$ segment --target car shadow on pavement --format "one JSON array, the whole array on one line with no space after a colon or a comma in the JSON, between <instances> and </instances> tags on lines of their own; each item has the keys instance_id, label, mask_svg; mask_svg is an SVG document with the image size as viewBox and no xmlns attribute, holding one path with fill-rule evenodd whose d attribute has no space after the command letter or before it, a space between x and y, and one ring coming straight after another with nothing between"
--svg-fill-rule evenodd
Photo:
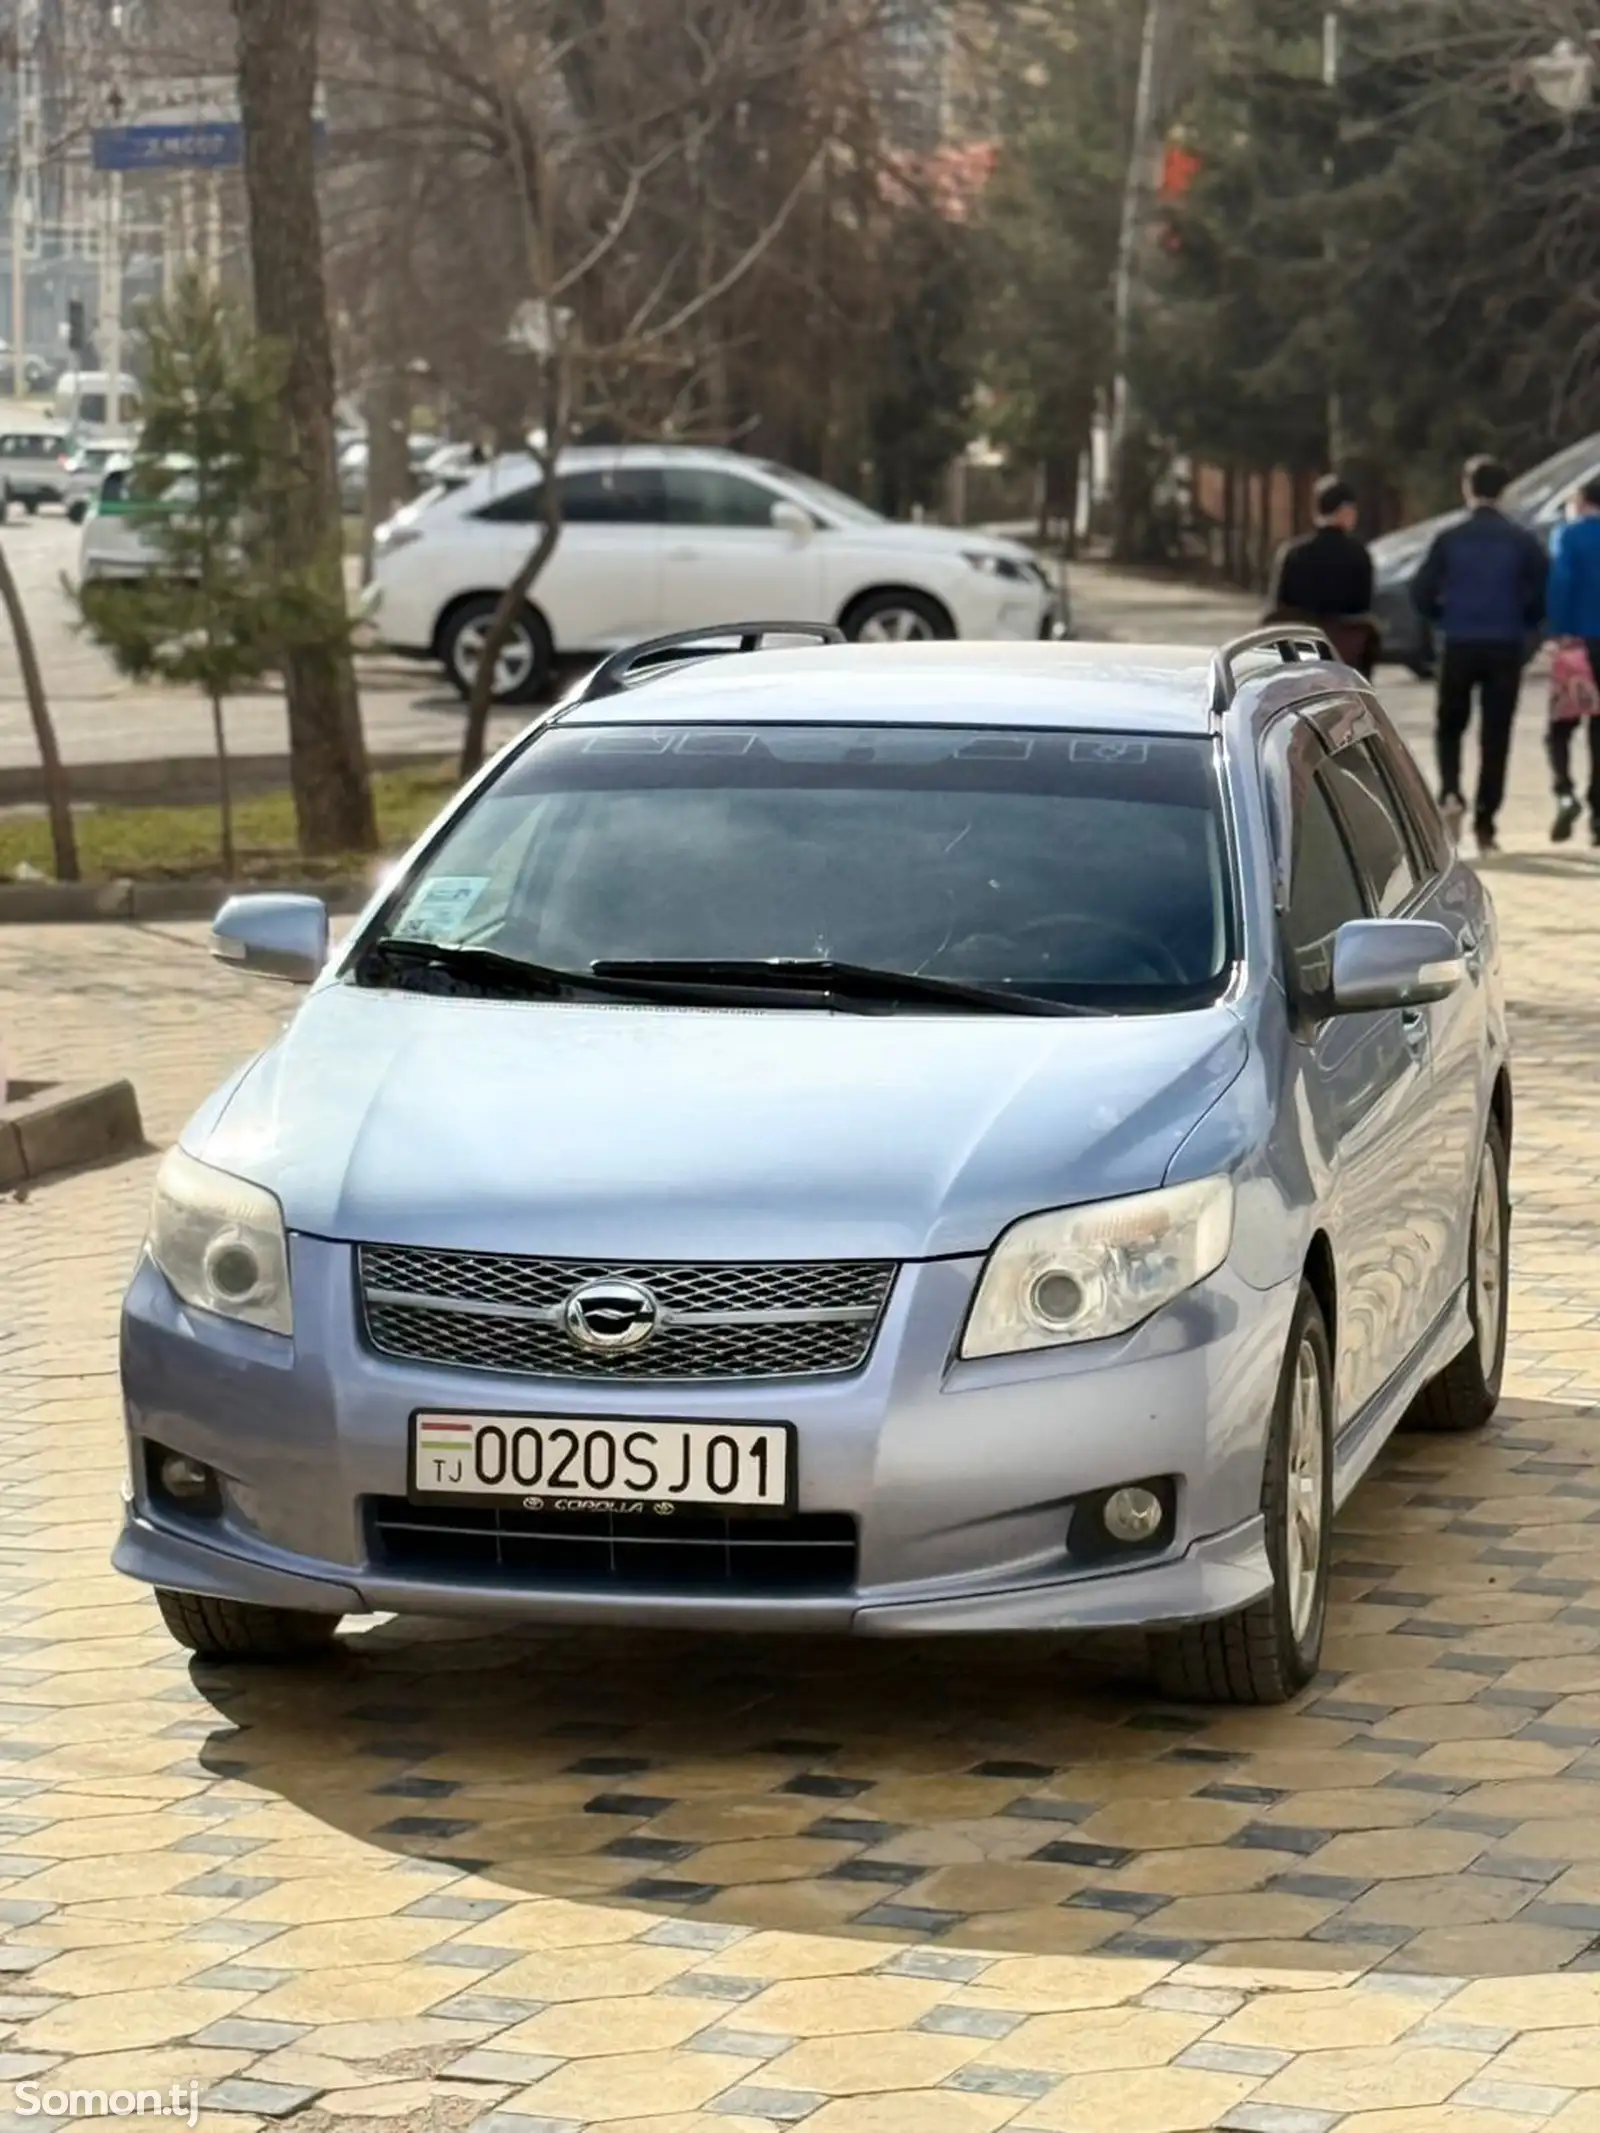
<instances>
[{"instance_id":1,"label":"car shadow on pavement","mask_svg":"<svg viewBox=\"0 0 1600 2133\"><path fill-rule=\"evenodd\" d=\"M1138 1647L1086 1648L1067 1640L858 1641L509 1629L388 1619L355 1628L320 1674L196 1666L194 1682L220 1716L199 1757L207 1769L451 1883L451 1895L490 1903L535 1894L745 1926L875 1935L915 1943L1196 1963L1333 1982L1371 1969L1453 1976L1537 1974L1591 1963L1600 1929L1600 1494L1590 1455L1594 1409L1512 1401L1483 1439L1400 1438L1341 1518L1326 1672L1292 1708L1248 1711L1176 1707L1152 1700L1133 1669ZM474 1940L493 1969L492 1919Z\"/></svg>"}]
</instances>

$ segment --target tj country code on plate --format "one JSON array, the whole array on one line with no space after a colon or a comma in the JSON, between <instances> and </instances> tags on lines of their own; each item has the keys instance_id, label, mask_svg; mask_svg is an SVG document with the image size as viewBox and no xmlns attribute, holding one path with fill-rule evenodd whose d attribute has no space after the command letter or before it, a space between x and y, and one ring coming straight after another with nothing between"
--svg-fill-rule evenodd
<instances>
[{"instance_id":1,"label":"tj country code on plate","mask_svg":"<svg viewBox=\"0 0 1600 2133\"><path fill-rule=\"evenodd\" d=\"M787 1424L722 1424L501 1415L419 1414L413 1418L413 1496L483 1501L583 1499L590 1503L658 1503L782 1511L792 1502L792 1432Z\"/></svg>"}]
</instances>

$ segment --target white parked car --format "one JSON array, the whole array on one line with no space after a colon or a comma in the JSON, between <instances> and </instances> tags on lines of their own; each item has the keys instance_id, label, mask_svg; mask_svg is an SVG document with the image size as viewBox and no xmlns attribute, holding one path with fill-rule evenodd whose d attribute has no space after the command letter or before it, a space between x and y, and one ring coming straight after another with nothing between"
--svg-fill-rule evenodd
<instances>
[{"instance_id":1,"label":"white parked car","mask_svg":"<svg viewBox=\"0 0 1600 2133\"><path fill-rule=\"evenodd\" d=\"M12 502L22 505L31 515L44 502L63 502L66 490L67 435L62 430L22 427L0 431L0 517Z\"/></svg>"},{"instance_id":2,"label":"white parked car","mask_svg":"<svg viewBox=\"0 0 1600 2133\"><path fill-rule=\"evenodd\" d=\"M665 632L714 625L732 615L836 622L852 640L1039 639L1068 633L1064 588L1026 546L970 530L894 523L820 481L731 451L667 446L577 447L561 459L562 537L497 665L494 694L499 703L524 703L542 692L556 657L601 654ZM469 692L491 617L541 529L540 470L533 456L501 456L458 487L432 489L378 530L373 593L378 635L397 654L442 662L458 690Z\"/></svg>"},{"instance_id":3,"label":"white parked car","mask_svg":"<svg viewBox=\"0 0 1600 2133\"><path fill-rule=\"evenodd\" d=\"M145 536L145 522L132 509L128 490L134 463L129 455L118 455L109 462L83 520L79 548L79 583L100 579L134 579L142 576L156 563L156 552Z\"/></svg>"},{"instance_id":4,"label":"white parked car","mask_svg":"<svg viewBox=\"0 0 1600 2133\"><path fill-rule=\"evenodd\" d=\"M176 476L158 503L133 495L135 460L131 455L117 454L108 461L84 520L79 551L79 583L106 579L136 580L163 566L163 551L155 533L163 510L179 508L195 493L185 471L190 462L175 455L165 462Z\"/></svg>"},{"instance_id":5,"label":"white parked car","mask_svg":"<svg viewBox=\"0 0 1600 2133\"><path fill-rule=\"evenodd\" d=\"M82 523L99 495L103 479L114 463L125 460L132 449L131 440L116 438L86 440L68 454L64 500L68 517L75 523Z\"/></svg>"}]
</instances>

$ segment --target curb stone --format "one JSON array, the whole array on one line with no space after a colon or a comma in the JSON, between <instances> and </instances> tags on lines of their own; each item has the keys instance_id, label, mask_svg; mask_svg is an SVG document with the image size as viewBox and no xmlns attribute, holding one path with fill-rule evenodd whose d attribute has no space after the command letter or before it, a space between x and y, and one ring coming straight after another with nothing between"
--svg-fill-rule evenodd
<instances>
[{"instance_id":1,"label":"curb stone","mask_svg":"<svg viewBox=\"0 0 1600 2133\"><path fill-rule=\"evenodd\" d=\"M64 1169L104 1160L142 1148L146 1144L136 1094L130 1081L123 1080L101 1085L58 1084L13 1104L0 1103L0 1189L15 1187Z\"/></svg>"},{"instance_id":2,"label":"curb stone","mask_svg":"<svg viewBox=\"0 0 1600 2133\"><path fill-rule=\"evenodd\" d=\"M374 892L374 884L346 879L305 882L231 883L204 880L155 882L118 881L79 883L34 882L0 883L0 924L70 924L112 921L211 919L230 896L254 891L303 894L319 897L334 915L351 915L362 910Z\"/></svg>"}]
</instances>

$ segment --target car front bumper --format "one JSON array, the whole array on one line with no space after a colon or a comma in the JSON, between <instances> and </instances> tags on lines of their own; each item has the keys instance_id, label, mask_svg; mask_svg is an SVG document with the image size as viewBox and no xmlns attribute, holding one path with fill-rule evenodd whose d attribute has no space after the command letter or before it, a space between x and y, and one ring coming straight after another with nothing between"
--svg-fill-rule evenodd
<instances>
[{"instance_id":1,"label":"car front bumper","mask_svg":"<svg viewBox=\"0 0 1600 2133\"><path fill-rule=\"evenodd\" d=\"M870 1635L1135 1627L1217 1617L1251 1604L1271 1583L1259 1512L1262 1453L1294 1302L1294 1286L1261 1294L1224 1271L1127 1338L1025 1357L950 1363L979 1262L945 1261L902 1267L869 1363L852 1377L617 1387L391 1363L364 1348L358 1332L351 1248L297 1236L294 1240L295 1343L187 1311L147 1259L136 1274L123 1315L123 1381L130 1447L129 1501L113 1560L127 1574L166 1588L316 1612L390 1612L705 1629L847 1631ZM435 1408L501 1413L793 1422L798 1456L798 1510L853 1516L859 1537L855 1576L845 1586L814 1592L550 1583L397 1569L370 1543L367 1501L406 1496L410 1416ZM1066 1542L1076 1498L1158 1476L1176 1483L1176 1524L1166 1550L1100 1566L1074 1561ZM146 1444L202 1461L222 1478L222 1509L211 1517L180 1511L151 1491Z\"/></svg>"}]
</instances>

